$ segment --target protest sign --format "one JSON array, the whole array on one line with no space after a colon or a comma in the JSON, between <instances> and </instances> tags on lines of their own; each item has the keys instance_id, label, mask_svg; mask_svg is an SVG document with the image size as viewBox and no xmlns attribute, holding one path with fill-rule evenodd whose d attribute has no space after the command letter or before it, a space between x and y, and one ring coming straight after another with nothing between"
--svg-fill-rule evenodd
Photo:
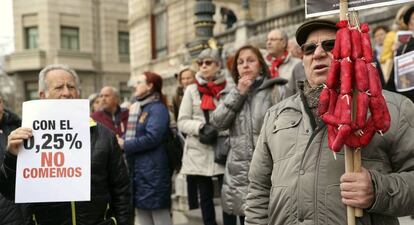
<instances>
[{"instance_id":1,"label":"protest sign","mask_svg":"<svg viewBox=\"0 0 414 225\"><path fill-rule=\"evenodd\" d=\"M306 18L326 15L339 14L339 0L305 0L305 10ZM412 0L349 0L348 3L349 11L366 9L386 6L398 4L412 2Z\"/></svg>"},{"instance_id":2,"label":"protest sign","mask_svg":"<svg viewBox=\"0 0 414 225\"><path fill-rule=\"evenodd\" d=\"M414 88L414 51L412 51L407 53L400 56L396 56L394 60L395 69L394 74L394 80L396 88L398 92L413 90Z\"/></svg>"},{"instance_id":3,"label":"protest sign","mask_svg":"<svg viewBox=\"0 0 414 225\"><path fill-rule=\"evenodd\" d=\"M32 128L33 136L24 142L19 152L17 163L16 176L16 191L15 199L16 203L39 202L87 201L90 201L90 166L91 162L90 141L89 116L89 104L88 100L34 100L34 101L23 102L22 127Z\"/></svg>"},{"instance_id":4,"label":"protest sign","mask_svg":"<svg viewBox=\"0 0 414 225\"><path fill-rule=\"evenodd\" d=\"M413 38L414 34L413 31L409 31L403 30L405 31L397 31L397 37L396 41L398 42L398 46L408 43L412 36Z\"/></svg>"}]
</instances>

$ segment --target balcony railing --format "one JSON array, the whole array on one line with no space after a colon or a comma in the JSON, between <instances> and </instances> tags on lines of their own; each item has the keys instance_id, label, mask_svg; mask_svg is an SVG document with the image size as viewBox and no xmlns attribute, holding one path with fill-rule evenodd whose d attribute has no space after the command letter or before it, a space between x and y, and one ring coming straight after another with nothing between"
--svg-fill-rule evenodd
<instances>
[{"instance_id":1,"label":"balcony railing","mask_svg":"<svg viewBox=\"0 0 414 225\"><path fill-rule=\"evenodd\" d=\"M247 26L249 36L255 36L263 34L266 34L272 30L276 28L281 28L295 26L301 23L305 20L305 15L304 8L306 8L302 5L294 8L290 10L258 21L251 22L247 22L245 26ZM219 34L214 37L221 43L224 44L233 43L236 39L236 29L240 29L240 25L239 27L234 27ZM290 32L287 33L290 34Z\"/></svg>"},{"instance_id":2,"label":"balcony railing","mask_svg":"<svg viewBox=\"0 0 414 225\"><path fill-rule=\"evenodd\" d=\"M252 35L266 34L272 30L278 28L282 28L290 26L293 26L302 23L305 19L305 8L303 5L294 8L290 10L270 17L265 19L248 24L249 30L250 30Z\"/></svg>"},{"instance_id":3,"label":"balcony railing","mask_svg":"<svg viewBox=\"0 0 414 225\"><path fill-rule=\"evenodd\" d=\"M236 41L236 35L237 29L246 28L248 29L247 33L248 35L247 39L252 40L264 40L266 34L272 30L278 28L282 28L289 36L293 36L298 26L305 21L305 7L304 5L298 6L287 11L258 21L246 22L244 26L240 25L225 31L219 34L215 35L215 38L224 45L232 43ZM395 6L391 6L386 8L382 7L360 11L358 16L361 22L368 22L372 30L377 24L391 25L394 17L400 5Z\"/></svg>"}]
</instances>

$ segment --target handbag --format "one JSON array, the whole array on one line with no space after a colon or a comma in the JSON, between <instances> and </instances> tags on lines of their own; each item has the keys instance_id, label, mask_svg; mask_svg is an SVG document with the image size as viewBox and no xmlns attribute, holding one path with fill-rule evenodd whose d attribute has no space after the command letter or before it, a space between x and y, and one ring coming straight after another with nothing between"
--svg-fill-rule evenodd
<instances>
[{"instance_id":1,"label":"handbag","mask_svg":"<svg viewBox=\"0 0 414 225\"><path fill-rule=\"evenodd\" d=\"M226 164L227 157L230 150L230 137L228 136L218 136L216 144L214 145L214 149L215 153L214 156L214 161L219 164L224 165Z\"/></svg>"},{"instance_id":2,"label":"handbag","mask_svg":"<svg viewBox=\"0 0 414 225\"><path fill-rule=\"evenodd\" d=\"M206 122L205 126L202 129L205 127L205 130L202 131L199 138L200 142L205 144L209 144L213 145L214 153L214 162L219 164L224 165L226 164L227 156L230 149L230 139L228 135L224 136L219 136L217 131L214 127L210 125L209 120L209 113L207 110L203 110L203 112ZM200 91L200 99L202 95ZM209 134L210 135L205 135L205 133Z\"/></svg>"},{"instance_id":3,"label":"handbag","mask_svg":"<svg viewBox=\"0 0 414 225\"><path fill-rule=\"evenodd\" d=\"M218 132L213 126L208 123L207 123L200 129L199 136L199 141L204 144L209 145L213 145L217 142Z\"/></svg>"}]
</instances>

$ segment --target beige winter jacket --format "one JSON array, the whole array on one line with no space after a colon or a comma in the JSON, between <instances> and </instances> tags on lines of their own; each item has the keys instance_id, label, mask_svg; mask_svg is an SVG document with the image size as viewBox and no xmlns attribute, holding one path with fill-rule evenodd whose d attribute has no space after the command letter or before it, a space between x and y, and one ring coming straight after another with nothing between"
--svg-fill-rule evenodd
<instances>
[{"instance_id":1,"label":"beige winter jacket","mask_svg":"<svg viewBox=\"0 0 414 225\"><path fill-rule=\"evenodd\" d=\"M214 162L214 150L212 145L206 145L201 143L198 136L200 128L206 123L202 109L200 108L201 100L199 91L196 84L191 84L186 89L181 104L177 124L179 130L187 135L186 137L183 155L181 173L187 175L192 175L211 176L224 174L224 167L221 165ZM225 79L224 73L220 73L220 79ZM197 73L196 78L200 82L201 77ZM215 100L216 107L219 103Z\"/></svg>"},{"instance_id":2,"label":"beige winter jacket","mask_svg":"<svg viewBox=\"0 0 414 225\"><path fill-rule=\"evenodd\" d=\"M343 152L338 153L336 162L332 153L327 146L327 131L326 126L313 130L307 113L299 95L295 95L276 105L267 112L253 157L249 174L249 191L247 197L246 224L250 225L254 224L289 225L293 224L314 225L346 225L346 206L341 202L340 189L340 178L344 171L344 157ZM409 99L397 94L384 91L388 106L392 119L390 130L383 136L376 134L370 144L362 150L362 165L368 170L371 175L375 191L375 202L371 208L364 210L364 215L356 224L371 225L391 225L398 224L397 216L405 216L413 213L414 199L414 105Z\"/></svg>"}]
</instances>

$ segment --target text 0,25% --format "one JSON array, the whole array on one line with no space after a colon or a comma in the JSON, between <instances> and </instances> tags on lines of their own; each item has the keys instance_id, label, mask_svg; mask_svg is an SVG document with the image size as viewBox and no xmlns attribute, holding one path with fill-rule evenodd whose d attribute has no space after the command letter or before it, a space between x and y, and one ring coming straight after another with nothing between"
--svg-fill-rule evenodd
<instances>
[{"instance_id":1,"label":"text 0,25%","mask_svg":"<svg viewBox=\"0 0 414 225\"><path fill-rule=\"evenodd\" d=\"M59 150L63 148L65 145L69 145L69 149L74 149L72 148L78 149L82 148L82 143L81 141L77 139L78 135L78 133L68 133L64 134L60 133L57 133L53 134L44 134L41 136L41 140L42 144L35 144L33 135L31 138L24 140L23 145L25 149L29 150L33 149L34 146L36 150L36 152L38 152L42 149L43 150L55 149Z\"/></svg>"}]
</instances>

